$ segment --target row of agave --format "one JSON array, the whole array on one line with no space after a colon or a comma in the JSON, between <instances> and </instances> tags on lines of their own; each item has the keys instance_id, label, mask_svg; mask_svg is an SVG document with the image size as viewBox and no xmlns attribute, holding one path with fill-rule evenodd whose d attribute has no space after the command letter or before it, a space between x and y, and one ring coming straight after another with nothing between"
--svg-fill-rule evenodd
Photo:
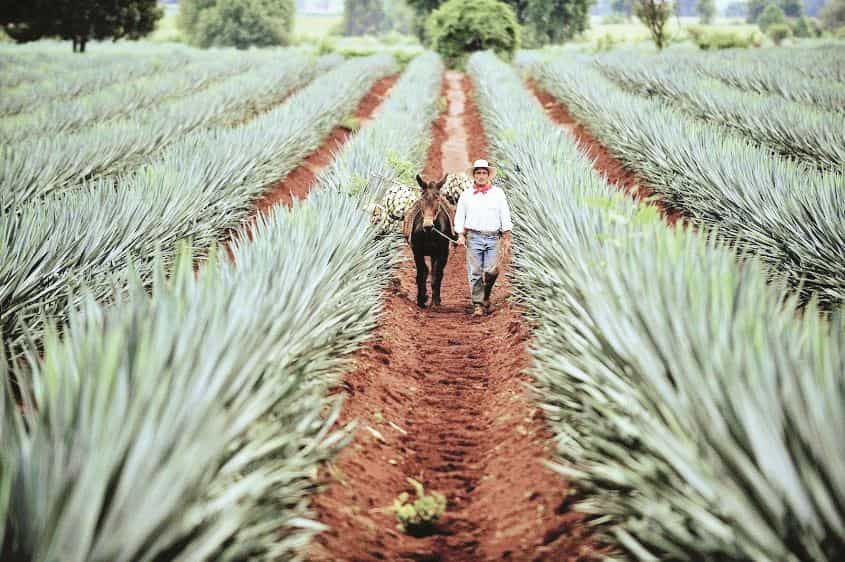
<instances>
[{"instance_id":1,"label":"row of agave","mask_svg":"<svg viewBox=\"0 0 845 562\"><path fill-rule=\"evenodd\" d=\"M271 59L251 71L229 78L191 96L166 103L151 109L75 131L36 137L3 148L0 170L0 211L5 211L16 205L59 191L78 188L81 181L125 171L138 166L165 147L184 140L191 132L227 125L237 114L252 119L256 108L271 107L279 103L295 89L304 85L327 66L337 65L336 57L321 58L316 66L312 57L290 52L275 61Z\"/></svg>"},{"instance_id":2,"label":"row of agave","mask_svg":"<svg viewBox=\"0 0 845 562\"><path fill-rule=\"evenodd\" d=\"M573 116L588 127L598 140L631 169L637 172L672 207L683 211L694 224L714 229L719 238L759 257L770 266L771 275L784 278L807 299L815 296L826 308L837 309L845 299L845 179L841 173L824 173L784 159L731 134L719 126L694 120L658 101L645 99L621 91L589 64L557 60L530 67L529 71L552 94L566 103Z\"/></svg>"},{"instance_id":3,"label":"row of agave","mask_svg":"<svg viewBox=\"0 0 845 562\"><path fill-rule=\"evenodd\" d=\"M208 55L191 60L188 64L134 80L125 81L86 96L69 99L59 99L41 105L33 111L18 114L0 119L0 142L6 143L15 142L34 136L55 134L78 129L87 125L130 115L138 111L201 91L217 81L243 73L265 62L271 62L268 57L238 55L237 51L223 54Z\"/></svg>"},{"instance_id":4,"label":"row of agave","mask_svg":"<svg viewBox=\"0 0 845 562\"><path fill-rule=\"evenodd\" d=\"M752 142L767 146L787 157L804 162L811 166L833 171L845 169L845 115L822 110L774 95L763 95L737 90L713 78L703 77L690 68L682 66L665 67L629 55L598 61L601 72L625 89L642 95L657 96L697 118L716 123L736 131Z\"/></svg>"},{"instance_id":5,"label":"row of agave","mask_svg":"<svg viewBox=\"0 0 845 562\"><path fill-rule=\"evenodd\" d=\"M34 50L27 46L14 48L9 54L3 53L3 88L12 87L0 99L0 116L8 116L31 111L53 101L85 96L127 81L153 75L164 71L177 69L198 56L197 51L183 48L168 52L157 48L125 49L110 55L96 55L92 57L75 57L67 51L62 55L55 55L48 57L49 64L36 65L30 56L23 56L19 64L15 64L15 52L30 52ZM22 81L17 76L19 71L25 76L33 79ZM40 75L32 76L35 71L41 71ZM75 59L81 59L83 63L77 63Z\"/></svg>"},{"instance_id":6,"label":"row of agave","mask_svg":"<svg viewBox=\"0 0 845 562\"><path fill-rule=\"evenodd\" d=\"M764 65L770 68L769 75L793 76L799 74L805 77L816 80L845 82L845 48L841 43L828 41L820 44L811 42L806 43L806 48L792 46L787 48L744 50L731 50L721 52L718 57L721 61L736 62L755 72L762 71ZM704 59L709 57L700 57Z\"/></svg>"},{"instance_id":7,"label":"row of agave","mask_svg":"<svg viewBox=\"0 0 845 562\"><path fill-rule=\"evenodd\" d=\"M122 302L104 308L92 294L84 297L60 340L51 329L42 358L14 375L24 383L23 406L19 408L7 388L0 432L0 507L2 558L20 560L169 560L301 560L311 536L322 527L310 518L307 498L315 489L316 466L346 440L345 432L331 433L340 403L325 392L346 365L345 357L360 344L375 323L380 294L390 276L392 238L378 237L363 208L399 171L386 163L388 148L395 160L419 165L429 141L429 127L435 113L443 65L430 53L412 61L378 115L350 141L319 180L319 189L289 210L278 207L251 228L251 243L243 230L233 246L233 261L211 257L195 275L190 251L182 251L171 269L161 258L154 265L152 296L143 289L146 282L129 270L130 290Z\"/></svg>"},{"instance_id":8,"label":"row of agave","mask_svg":"<svg viewBox=\"0 0 845 562\"><path fill-rule=\"evenodd\" d=\"M121 63L127 63L127 53L117 53L113 51L106 53L94 52L92 57L69 57L66 48L59 52L42 49L45 44L55 42L49 41L41 43L31 43L24 47L8 43L0 44L0 88L7 89L22 87L20 92L37 84L48 84L52 78L67 78L76 73L92 73L88 76L95 75L94 69L110 67L117 69L122 68ZM145 50L144 56L149 57L160 53ZM28 107L23 107L22 110L27 111ZM38 44L41 48L34 48Z\"/></svg>"},{"instance_id":9,"label":"row of agave","mask_svg":"<svg viewBox=\"0 0 845 562\"><path fill-rule=\"evenodd\" d=\"M810 306L802 314L780 284L767 284L763 265L752 256L741 256L704 233L666 227L653 207L639 206L619 194L593 169L591 161L564 130L554 125L511 68L486 52L472 56L468 63L493 155L505 173L516 222L513 280L516 291L535 327L532 348L537 395L557 436L558 470L578 489L577 509L592 515L592 522L618 550L612 557L646 560L838 560L845 551L845 451L840 437L845 429L845 325L827 322Z\"/></svg>"},{"instance_id":10,"label":"row of agave","mask_svg":"<svg viewBox=\"0 0 845 562\"><path fill-rule=\"evenodd\" d=\"M214 129L190 135L169 147L154 161L118 178L94 181L46 200L20 206L0 216L0 320L4 342L13 346L34 330L44 317L63 318L66 313L71 289L86 285L100 302L112 298L114 269L133 258L142 280L151 278L151 257L160 249L165 262L173 260L177 241L190 238L197 249L209 248L225 230L238 226L250 212L253 202L269 185L292 170L305 156L317 148L329 130L351 112L378 78L396 71L396 62L387 54L347 62L322 75L274 109L238 127Z\"/></svg>"},{"instance_id":11,"label":"row of agave","mask_svg":"<svg viewBox=\"0 0 845 562\"><path fill-rule=\"evenodd\" d=\"M666 57L665 65L691 64L697 73L714 78L739 89L756 93L777 95L786 99L830 111L845 112L845 91L841 85L845 77L845 67L841 67L838 61L845 55L842 48L804 50L783 48L774 50L770 53L750 55L743 53L723 54L717 57L683 55ZM812 77L808 77L806 73L812 69L819 72Z\"/></svg>"}]
</instances>

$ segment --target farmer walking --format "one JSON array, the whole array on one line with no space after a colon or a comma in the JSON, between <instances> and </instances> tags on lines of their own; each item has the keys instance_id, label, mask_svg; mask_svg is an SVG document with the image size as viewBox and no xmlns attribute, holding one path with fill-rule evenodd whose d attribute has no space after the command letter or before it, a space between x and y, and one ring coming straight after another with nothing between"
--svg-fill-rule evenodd
<instances>
[{"instance_id":1,"label":"farmer walking","mask_svg":"<svg viewBox=\"0 0 845 562\"><path fill-rule=\"evenodd\" d=\"M466 247L467 266L474 316L480 316L491 311L490 294L499 273L500 262L506 261L510 248L510 237L512 225L509 207L504 191L500 188L492 185L491 181L495 176L495 168L491 167L486 160L476 160L472 166L473 186L463 191L459 198L456 213L454 229L458 236L458 244Z\"/></svg>"}]
</instances>

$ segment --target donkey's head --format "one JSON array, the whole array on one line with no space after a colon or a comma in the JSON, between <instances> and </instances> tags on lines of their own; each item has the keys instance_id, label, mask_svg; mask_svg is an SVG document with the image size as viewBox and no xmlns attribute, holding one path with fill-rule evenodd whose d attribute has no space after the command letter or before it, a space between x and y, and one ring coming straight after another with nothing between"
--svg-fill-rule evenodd
<instances>
[{"instance_id":1,"label":"donkey's head","mask_svg":"<svg viewBox=\"0 0 845 562\"><path fill-rule=\"evenodd\" d=\"M422 190L421 199L422 227L428 230L433 227L438 213L441 199L441 189L446 184L446 175L438 182L433 181L425 182L421 176L417 174L416 179Z\"/></svg>"}]
</instances>

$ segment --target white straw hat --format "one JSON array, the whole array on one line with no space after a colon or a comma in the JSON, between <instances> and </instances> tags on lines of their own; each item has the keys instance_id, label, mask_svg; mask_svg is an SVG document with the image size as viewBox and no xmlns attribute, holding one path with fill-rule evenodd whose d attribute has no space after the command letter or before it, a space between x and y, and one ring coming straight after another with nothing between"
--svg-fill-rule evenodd
<instances>
[{"instance_id":1,"label":"white straw hat","mask_svg":"<svg viewBox=\"0 0 845 562\"><path fill-rule=\"evenodd\" d=\"M481 168L485 168L489 171L490 181L494 178L496 174L496 169L489 164L487 160L481 159L477 159L473 164L469 171L469 175L472 175L476 169Z\"/></svg>"}]
</instances>

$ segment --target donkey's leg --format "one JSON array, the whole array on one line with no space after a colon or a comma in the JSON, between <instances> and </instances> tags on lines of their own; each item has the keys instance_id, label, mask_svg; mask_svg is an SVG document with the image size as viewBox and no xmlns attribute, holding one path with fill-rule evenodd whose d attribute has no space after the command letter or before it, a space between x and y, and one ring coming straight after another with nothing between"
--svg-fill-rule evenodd
<instances>
[{"instance_id":1,"label":"donkey's leg","mask_svg":"<svg viewBox=\"0 0 845 562\"><path fill-rule=\"evenodd\" d=\"M432 257L432 302L433 306L439 306L441 303L441 298L440 294L443 275L448 258L448 247L447 245L445 252L441 252L439 255Z\"/></svg>"},{"instance_id":2,"label":"donkey's leg","mask_svg":"<svg viewBox=\"0 0 845 562\"><path fill-rule=\"evenodd\" d=\"M418 290L417 299L417 303L419 307L424 308L428 300L427 289L427 283L429 270L425 260L425 256L420 253L415 253L414 255L417 271L416 281Z\"/></svg>"}]
</instances>

